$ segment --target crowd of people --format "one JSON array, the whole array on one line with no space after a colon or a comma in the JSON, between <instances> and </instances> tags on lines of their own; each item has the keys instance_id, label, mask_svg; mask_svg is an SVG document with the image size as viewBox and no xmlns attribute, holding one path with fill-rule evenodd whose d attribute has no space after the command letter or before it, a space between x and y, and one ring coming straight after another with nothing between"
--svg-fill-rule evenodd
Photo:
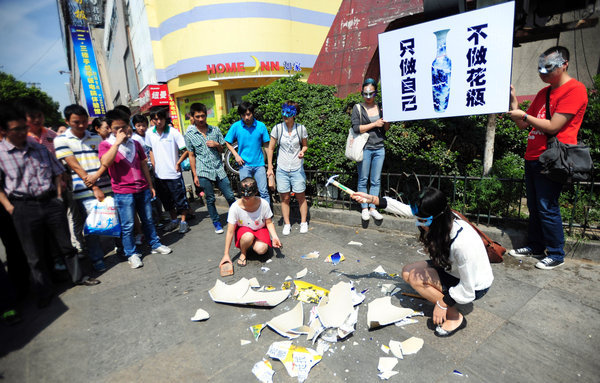
<instances>
[{"instance_id":1,"label":"crowd of people","mask_svg":"<svg viewBox=\"0 0 600 383\"><path fill-rule=\"evenodd\" d=\"M224 138L219 128L207 124L207 107L200 103L192 104L189 111L191 123L183 133L171 126L166 109L152 108L148 117L139 114L133 115L127 107L119 106L90 122L86 109L79 105L69 105L63 110L68 129L57 133L44 126L42 107L36 100L22 100L16 105L2 105L0 112L0 231L7 254L8 273L0 266L0 312L7 323L18 322L17 303L33 288L39 308L48 307L54 294L52 276L55 271L67 271L73 284L93 286L101 282L91 275L106 270L102 238L92 233L84 235L85 221L96 205L109 197L113 197L121 226L121 237L111 239L111 246L134 270L143 266L141 245L146 241L152 254L170 254L173 250L162 244L156 228L184 234L190 230L188 219L194 215L187 198L181 167L188 160L194 185L204 191L208 213L217 235L225 232L215 205L215 186L219 189L229 205L223 256L219 264L220 276L228 276L234 273L230 250L232 241L240 251L236 266L245 267L250 250L259 255L282 246L273 222L269 189L271 184L280 195L284 237L291 234L290 199L294 193L300 209L300 234L308 233L304 158L308 149L308 129L295 120L301 110L298 102L287 100L281 106L282 121L269 129L254 117L255 106L245 101L238 106L240 120L231 125ZM443 193L435 188L426 188L407 204L388 198L380 198L380 178L385 157L384 140L390 125L383 118L381 106L376 103L377 82L367 78L360 89L364 100L352 109L351 124L355 134L369 133L363 151L363 160L357 163L358 189L351 197L361 205L361 220L383 220L378 208L415 218L421 241L431 259L405 266L401 274L406 282L434 305L433 318L438 336L447 337L466 326L466 319L454 306L478 300L488 291L494 279L484 246L473 228L452 212ZM525 158L527 197L529 212L529 243L524 247L509 251L512 256L542 256L536 267L551 270L564 263L564 238L558 202L561 185L541 175L538 157L545 150L547 137L556 135L561 142L574 143L588 102L585 86L568 75L569 51L562 47L553 47L540 56L538 68L541 80L550 85L540 91L527 111L520 110L512 87L509 115L521 129L531 127ZM221 157L226 147L239 165L240 199L236 200ZM160 222L163 208L170 216L166 226Z\"/></svg>"}]
</instances>

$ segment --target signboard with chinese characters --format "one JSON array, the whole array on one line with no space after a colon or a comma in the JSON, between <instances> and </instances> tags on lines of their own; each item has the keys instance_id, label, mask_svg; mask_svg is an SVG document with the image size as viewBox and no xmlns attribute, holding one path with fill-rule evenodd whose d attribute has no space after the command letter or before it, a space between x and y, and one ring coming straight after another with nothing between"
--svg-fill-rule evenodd
<instances>
[{"instance_id":1,"label":"signboard with chinese characters","mask_svg":"<svg viewBox=\"0 0 600 383\"><path fill-rule=\"evenodd\" d=\"M77 63L82 83L84 94L86 99L87 109L90 117L103 117L106 111L103 92L91 39L89 31L86 26L82 27L70 26L70 30L73 44L73 48Z\"/></svg>"},{"instance_id":2,"label":"signboard with chinese characters","mask_svg":"<svg viewBox=\"0 0 600 383\"><path fill-rule=\"evenodd\" d=\"M67 5L69 10L71 25L79 26L92 25L102 25L103 21L103 5L101 0L68 0Z\"/></svg>"},{"instance_id":3,"label":"signboard with chinese characters","mask_svg":"<svg viewBox=\"0 0 600 383\"><path fill-rule=\"evenodd\" d=\"M384 120L399 121L506 112L508 108L512 59L512 42L514 18L514 1L384 33L379 35L379 48Z\"/></svg>"},{"instance_id":4,"label":"signboard with chinese characters","mask_svg":"<svg viewBox=\"0 0 600 383\"><path fill-rule=\"evenodd\" d=\"M167 84L160 84L158 85L148 85L141 91L139 95L140 101L140 109L143 113L148 110L154 106L168 106L170 101L169 93Z\"/></svg>"}]
</instances>

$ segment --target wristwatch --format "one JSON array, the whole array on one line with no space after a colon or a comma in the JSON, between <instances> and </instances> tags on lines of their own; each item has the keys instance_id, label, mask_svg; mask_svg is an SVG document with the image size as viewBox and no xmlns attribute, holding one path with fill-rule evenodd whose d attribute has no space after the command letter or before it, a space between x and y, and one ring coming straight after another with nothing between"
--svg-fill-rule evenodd
<instances>
[{"instance_id":1,"label":"wristwatch","mask_svg":"<svg viewBox=\"0 0 600 383\"><path fill-rule=\"evenodd\" d=\"M528 115L526 114L524 114L522 118L523 121L527 121Z\"/></svg>"}]
</instances>

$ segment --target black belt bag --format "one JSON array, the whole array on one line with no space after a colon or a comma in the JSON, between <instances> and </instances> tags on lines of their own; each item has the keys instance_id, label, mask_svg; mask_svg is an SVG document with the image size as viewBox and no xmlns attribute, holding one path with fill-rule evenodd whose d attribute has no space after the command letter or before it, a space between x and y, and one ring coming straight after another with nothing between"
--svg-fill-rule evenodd
<instances>
[{"instance_id":1,"label":"black belt bag","mask_svg":"<svg viewBox=\"0 0 600 383\"><path fill-rule=\"evenodd\" d=\"M593 168L593 164L589 147L584 145L575 145L562 143L554 136L547 135L547 149L540 155L539 160L542 167L541 173L553 181L563 184L567 184L579 181L586 181L590 179ZM550 89L549 87L546 97L546 118L550 121L550 107L549 103Z\"/></svg>"}]
</instances>

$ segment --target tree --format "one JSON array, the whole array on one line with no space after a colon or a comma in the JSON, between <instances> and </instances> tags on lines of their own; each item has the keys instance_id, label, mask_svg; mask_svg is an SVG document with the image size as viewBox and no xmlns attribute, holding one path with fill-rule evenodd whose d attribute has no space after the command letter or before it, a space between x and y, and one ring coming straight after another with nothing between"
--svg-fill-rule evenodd
<instances>
[{"instance_id":1,"label":"tree","mask_svg":"<svg viewBox=\"0 0 600 383\"><path fill-rule=\"evenodd\" d=\"M28 87L26 83L18 80L13 76L7 73L0 71L0 102L13 102L22 98L35 98L41 103L45 117L46 124L47 126L60 124L64 124L64 122L59 111L59 104L52 99L46 92L34 87Z\"/></svg>"}]
</instances>

